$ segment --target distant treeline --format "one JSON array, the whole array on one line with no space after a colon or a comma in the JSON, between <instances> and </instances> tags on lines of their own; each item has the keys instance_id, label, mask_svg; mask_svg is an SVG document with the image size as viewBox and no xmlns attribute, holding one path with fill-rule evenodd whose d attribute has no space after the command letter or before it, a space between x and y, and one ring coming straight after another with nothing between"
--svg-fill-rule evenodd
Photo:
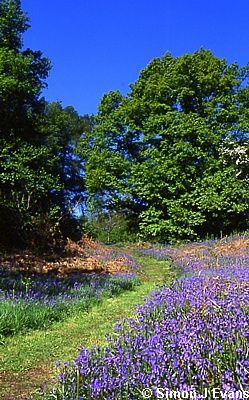
<instances>
[{"instance_id":1,"label":"distant treeline","mask_svg":"<svg viewBox=\"0 0 249 400\"><path fill-rule=\"evenodd\" d=\"M111 92L102 97L97 115L93 116L86 115L80 116L72 106L64 108L57 102L49 103L41 96L51 65L41 52L23 48L22 35L29 27L29 19L22 10L20 0L0 0L0 248L22 247L45 251L63 248L64 240L68 237L76 240L85 231L105 241L134 240L138 238L163 241L204 237L208 234L228 233L248 229L249 203L248 173L249 161L249 88L248 84L249 66L241 67L214 56L211 51L202 49L192 54L175 57L168 53L151 61L131 86L128 95L124 96L119 92Z\"/></svg>"}]
</instances>

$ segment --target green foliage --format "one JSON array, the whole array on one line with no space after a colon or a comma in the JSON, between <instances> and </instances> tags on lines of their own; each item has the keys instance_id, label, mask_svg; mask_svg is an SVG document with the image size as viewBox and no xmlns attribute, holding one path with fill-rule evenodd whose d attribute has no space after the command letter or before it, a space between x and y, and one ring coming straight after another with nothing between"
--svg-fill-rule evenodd
<instances>
[{"instance_id":1,"label":"green foliage","mask_svg":"<svg viewBox=\"0 0 249 400\"><path fill-rule=\"evenodd\" d=\"M78 154L78 143L85 131L89 131L91 122L88 116L80 116L72 106L64 108L57 102L56 102L46 104L45 112L42 123L42 132L47 138L47 142L52 154L56 159L54 173L58 177L63 187L62 195L64 203L67 202L72 205L83 202L82 193L84 190L84 183L83 179L84 169L84 158Z\"/></svg>"},{"instance_id":2,"label":"green foliage","mask_svg":"<svg viewBox=\"0 0 249 400\"><path fill-rule=\"evenodd\" d=\"M36 146L24 142L19 139L8 141L2 138L1 142L0 153L0 228L1 232L5 232L1 239L2 243L6 245L10 242L12 244L25 243L29 236L33 237L35 230L35 221L40 210L44 211L49 208L46 204L49 200L49 194L52 188L55 190L59 188L58 178L53 176L52 171L54 159L50 159L50 153L47 147L43 146Z\"/></svg>"},{"instance_id":3,"label":"green foliage","mask_svg":"<svg viewBox=\"0 0 249 400\"><path fill-rule=\"evenodd\" d=\"M89 129L88 116L80 117L72 107L63 108L59 103L47 104L41 95L50 67L50 62L47 58L43 57L41 52L28 49L22 49L22 36L29 26L28 19L25 13L21 10L20 1L16 0L0 0L0 147L0 246L11 247L28 246L42 251L63 245L63 238L77 235L79 230L73 214L76 203L80 201L84 190L82 158L77 155L77 142L85 129Z\"/></svg>"},{"instance_id":4,"label":"green foliage","mask_svg":"<svg viewBox=\"0 0 249 400\"><path fill-rule=\"evenodd\" d=\"M132 242L136 240L136 235L134 227L131 227L130 221L126 216L116 212L112 212L106 213L102 212L101 214L93 215L86 220L84 226L84 230L86 234L96 239L101 242L109 244L110 243L117 243Z\"/></svg>"},{"instance_id":5,"label":"green foliage","mask_svg":"<svg viewBox=\"0 0 249 400\"><path fill-rule=\"evenodd\" d=\"M5 47L17 51L22 47L22 35L29 27L29 20L25 13L21 9L21 0L1 0L0 5L0 48Z\"/></svg>"},{"instance_id":6,"label":"green foliage","mask_svg":"<svg viewBox=\"0 0 249 400\"><path fill-rule=\"evenodd\" d=\"M155 59L143 70L127 96L123 96L118 92L111 92L103 97L95 121L94 129L87 138L86 186L90 197L95 199L95 206L130 214L139 225L140 234L146 238L164 240L173 240L203 236L212 229L227 232L237 228L244 228L248 220L249 201L247 181L239 173L235 162L225 161L221 149L229 136L239 144L248 131L248 67L241 68L236 64L229 65L224 59L217 58L209 51L202 49L194 53L175 58L167 53L160 59Z\"/></svg>"},{"instance_id":7,"label":"green foliage","mask_svg":"<svg viewBox=\"0 0 249 400\"><path fill-rule=\"evenodd\" d=\"M103 96L99 106L99 113L94 117L80 116L73 107L63 108L59 102L47 103L41 95L51 66L49 61L41 52L22 48L22 35L30 27L28 18L21 8L20 0L0 0L0 234L0 246L17 244L43 248L62 245L67 236L77 239L81 231L74 212L84 211L87 203L89 214L99 216L90 218L86 230L106 242L131 239L135 231L144 238L166 241L204 237L208 234L226 233L247 228L249 205L248 176L249 88L248 84L249 66L241 68L236 64L228 64L226 60L215 57L210 51L201 49L193 54L174 57L169 53L153 60L142 71L126 97L118 91L113 91Z\"/></svg>"},{"instance_id":8,"label":"green foliage","mask_svg":"<svg viewBox=\"0 0 249 400\"><path fill-rule=\"evenodd\" d=\"M48 59L42 56L41 51L33 51L29 49L17 52L14 48L5 46L0 46L0 102L1 106L0 111L0 137L8 138L19 137L29 142L34 142L41 141L39 126L39 120L40 116L43 112L44 106L44 99L40 97L42 89L46 86L45 81L48 75L50 68L50 63Z\"/></svg>"}]
</instances>

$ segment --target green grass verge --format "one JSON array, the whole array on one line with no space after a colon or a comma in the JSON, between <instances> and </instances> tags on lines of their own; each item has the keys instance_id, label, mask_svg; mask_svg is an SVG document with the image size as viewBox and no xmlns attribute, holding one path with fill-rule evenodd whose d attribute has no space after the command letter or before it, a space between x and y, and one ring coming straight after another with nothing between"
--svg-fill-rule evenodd
<instances>
[{"instance_id":1,"label":"green grass verge","mask_svg":"<svg viewBox=\"0 0 249 400\"><path fill-rule=\"evenodd\" d=\"M37 300L35 296L32 297L32 292L25 298L19 298L14 301L13 298L0 301L0 343L4 344L6 337L15 335L24 332L25 334L30 331L47 329L56 322L61 322L71 316L79 314L81 311L85 312L98 303L105 297L116 296L127 290L131 290L139 283L138 280L112 276L109 279L102 277L98 282L90 281L89 278L85 280L84 275L77 281L78 287L64 287L64 296L60 297L58 292L58 288L50 287L48 290L41 286L44 298L48 301ZM10 292L6 286L10 282L6 279L0 282L0 288ZM17 274L16 279L19 284L20 277ZM24 296L29 294L19 290ZM98 285L92 287L89 283ZM40 289L36 288L35 294ZM13 278L10 284L13 285ZM79 277L75 277L77 280ZM50 303L48 302L50 297Z\"/></svg>"}]
</instances>

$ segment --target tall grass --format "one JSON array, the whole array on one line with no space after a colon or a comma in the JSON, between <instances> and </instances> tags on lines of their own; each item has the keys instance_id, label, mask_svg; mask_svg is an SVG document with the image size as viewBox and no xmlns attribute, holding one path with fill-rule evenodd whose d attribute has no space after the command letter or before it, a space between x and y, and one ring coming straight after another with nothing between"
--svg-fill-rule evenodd
<instances>
[{"instance_id":1,"label":"tall grass","mask_svg":"<svg viewBox=\"0 0 249 400\"><path fill-rule=\"evenodd\" d=\"M26 284L21 284L17 277L9 279L2 279L0 289L0 339L3 343L5 337L29 330L45 329L55 322L63 320L69 316L79 312L86 312L94 305L102 300L105 296L115 296L126 290L131 290L138 284L138 280L134 275L120 276L103 276L79 276L62 281L58 281L58 278L50 277L46 279L43 278L39 283L39 278L23 282Z\"/></svg>"}]
</instances>

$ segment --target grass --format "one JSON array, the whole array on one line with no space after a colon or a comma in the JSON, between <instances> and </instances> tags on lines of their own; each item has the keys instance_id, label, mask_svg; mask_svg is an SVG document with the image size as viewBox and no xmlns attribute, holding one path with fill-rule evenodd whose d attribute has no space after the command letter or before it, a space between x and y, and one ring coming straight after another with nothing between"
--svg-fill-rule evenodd
<instances>
[{"instance_id":1,"label":"grass","mask_svg":"<svg viewBox=\"0 0 249 400\"><path fill-rule=\"evenodd\" d=\"M3 278L0 277L0 291L1 295L0 302L0 342L3 343L6 337L33 330L42 329L48 329L53 323L62 321L73 315L77 315L80 311L88 311L91 307L100 302L102 298L117 295L126 290L131 290L138 284L138 280L131 277L129 278L124 276L92 275L81 274L62 279L56 279L52 276L44 277L35 276L30 282L30 289L24 288L22 283L23 279L21 274L12 274L8 272L2 271Z\"/></svg>"},{"instance_id":2,"label":"grass","mask_svg":"<svg viewBox=\"0 0 249 400\"><path fill-rule=\"evenodd\" d=\"M142 283L133 290L124 292L117 297L104 298L102 302L92 307L88 313L80 312L63 322L57 322L49 329L45 331L37 331L22 335L17 335L11 338L7 338L5 344L0 349L0 398L5 400L10 399L26 399L30 397L21 397L21 392L25 396L45 381L54 374L53 365L54 361L69 361L75 358L81 346L91 347L97 345L105 345L105 335L112 332L113 326L116 321L124 318L133 316L135 312L135 305L141 304L146 296L158 285L172 282L180 271L173 270L169 262L165 261L160 261L136 254L136 258L141 266L141 271L140 276ZM11 397L8 397L11 384L13 384L11 391Z\"/></svg>"}]
</instances>

